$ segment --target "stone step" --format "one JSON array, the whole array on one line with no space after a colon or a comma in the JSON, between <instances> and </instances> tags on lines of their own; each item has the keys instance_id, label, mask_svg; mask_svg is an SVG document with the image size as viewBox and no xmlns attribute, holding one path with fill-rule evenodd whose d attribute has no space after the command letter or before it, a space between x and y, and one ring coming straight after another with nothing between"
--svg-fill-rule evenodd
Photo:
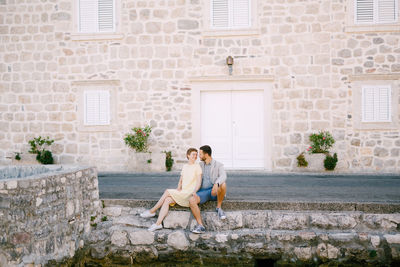
<instances>
[{"instance_id":1,"label":"stone step","mask_svg":"<svg viewBox=\"0 0 400 267\"><path fill-rule=\"evenodd\" d=\"M202 218L207 231L223 231L239 229L258 229L281 230L338 230L372 232L400 232L400 213L388 214L378 214L359 212L302 211L253 210L233 211L226 211L226 220L220 220L216 212L206 211L202 213ZM117 206L112 206L103 208L104 215L115 225L143 228L147 228L157 220L157 216L145 219L140 217L139 214L146 209L142 208L133 208ZM171 210L163 222L164 228L171 229L180 229L189 230L195 228L196 222L190 211Z\"/></svg>"},{"instance_id":2,"label":"stone step","mask_svg":"<svg viewBox=\"0 0 400 267\"><path fill-rule=\"evenodd\" d=\"M278 210L301 211L358 211L362 212L382 214L399 213L400 211L400 203L366 203L344 202L283 202L261 201L225 200L222 206L224 210L232 211L237 210ZM103 199L102 201L105 207L114 206L128 207L130 208L139 207L150 208L155 205L157 201L129 199ZM214 211L216 206L216 202L208 202L199 206L202 211ZM177 206L171 207L171 210L187 210L188 208L181 207Z\"/></svg>"}]
</instances>

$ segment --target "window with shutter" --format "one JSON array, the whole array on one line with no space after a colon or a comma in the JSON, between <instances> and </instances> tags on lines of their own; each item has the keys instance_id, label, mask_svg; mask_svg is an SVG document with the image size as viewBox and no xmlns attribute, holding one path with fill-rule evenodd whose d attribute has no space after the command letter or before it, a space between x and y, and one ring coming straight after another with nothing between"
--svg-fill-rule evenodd
<instances>
[{"instance_id":1,"label":"window with shutter","mask_svg":"<svg viewBox=\"0 0 400 267\"><path fill-rule=\"evenodd\" d=\"M354 20L356 24L379 24L396 23L398 20L398 0L354 0L355 7L354 10L355 14L354 15Z\"/></svg>"},{"instance_id":2,"label":"window with shutter","mask_svg":"<svg viewBox=\"0 0 400 267\"><path fill-rule=\"evenodd\" d=\"M362 86L362 122L391 122L391 85L385 85L381 86Z\"/></svg>"},{"instance_id":3,"label":"window with shutter","mask_svg":"<svg viewBox=\"0 0 400 267\"><path fill-rule=\"evenodd\" d=\"M79 15L78 17L79 33L100 33L115 32L115 0L77 0L78 2Z\"/></svg>"},{"instance_id":4,"label":"window with shutter","mask_svg":"<svg viewBox=\"0 0 400 267\"><path fill-rule=\"evenodd\" d=\"M215 29L235 29L246 28L251 27L251 0L211 0L211 27Z\"/></svg>"},{"instance_id":5,"label":"window with shutter","mask_svg":"<svg viewBox=\"0 0 400 267\"><path fill-rule=\"evenodd\" d=\"M110 92L102 90L100 91L94 91L90 90L84 92L84 125L110 125Z\"/></svg>"}]
</instances>

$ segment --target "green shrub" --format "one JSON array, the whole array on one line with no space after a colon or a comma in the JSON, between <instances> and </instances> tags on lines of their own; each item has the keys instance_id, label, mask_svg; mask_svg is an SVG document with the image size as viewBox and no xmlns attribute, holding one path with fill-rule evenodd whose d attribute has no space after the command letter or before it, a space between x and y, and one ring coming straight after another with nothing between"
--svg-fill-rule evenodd
<instances>
[{"instance_id":1,"label":"green shrub","mask_svg":"<svg viewBox=\"0 0 400 267\"><path fill-rule=\"evenodd\" d=\"M305 160L304 152L302 152L297 158L297 166L300 167L307 167L308 165L308 163L306 159Z\"/></svg>"},{"instance_id":2,"label":"green shrub","mask_svg":"<svg viewBox=\"0 0 400 267\"><path fill-rule=\"evenodd\" d=\"M37 154L36 158L40 163L45 164L51 164L54 162L51 151L45 149L46 147L51 145L51 144L55 141L48 138L50 137L43 138L40 136L38 137L33 139L27 142L30 144L31 148L29 152L33 154Z\"/></svg>"},{"instance_id":3,"label":"green shrub","mask_svg":"<svg viewBox=\"0 0 400 267\"><path fill-rule=\"evenodd\" d=\"M126 145L133 149L137 152L147 152L148 148L148 144L147 144L149 136L151 132L151 126L147 126L143 128L132 128L133 134L128 133L127 135L126 133L124 140Z\"/></svg>"},{"instance_id":4,"label":"green shrub","mask_svg":"<svg viewBox=\"0 0 400 267\"><path fill-rule=\"evenodd\" d=\"M324 166L326 170L334 170L336 166L338 160L337 155L337 153L334 153L333 158L330 154L326 154L326 157L324 161Z\"/></svg>"},{"instance_id":5,"label":"green shrub","mask_svg":"<svg viewBox=\"0 0 400 267\"><path fill-rule=\"evenodd\" d=\"M48 150L44 150L40 152L37 154L36 159L37 160L41 163L44 164L53 164L54 160L52 154L52 152Z\"/></svg>"},{"instance_id":6,"label":"green shrub","mask_svg":"<svg viewBox=\"0 0 400 267\"><path fill-rule=\"evenodd\" d=\"M172 167L174 163L174 159L172 157L172 152L170 151L163 151L166 155L166 159L165 163L166 169L167 171L171 171Z\"/></svg>"},{"instance_id":7,"label":"green shrub","mask_svg":"<svg viewBox=\"0 0 400 267\"><path fill-rule=\"evenodd\" d=\"M15 160L19 160L17 161L21 160L21 156L19 152L15 152Z\"/></svg>"},{"instance_id":8,"label":"green shrub","mask_svg":"<svg viewBox=\"0 0 400 267\"><path fill-rule=\"evenodd\" d=\"M335 141L331 134L327 131L321 131L317 134L312 134L308 137L311 143L311 146L306 150L310 153L328 153L330 149L335 142Z\"/></svg>"}]
</instances>

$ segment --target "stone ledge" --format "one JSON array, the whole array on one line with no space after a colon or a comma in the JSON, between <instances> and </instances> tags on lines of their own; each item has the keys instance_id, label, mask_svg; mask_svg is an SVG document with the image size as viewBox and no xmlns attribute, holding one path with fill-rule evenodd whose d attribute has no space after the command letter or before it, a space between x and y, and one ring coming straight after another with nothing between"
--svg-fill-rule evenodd
<instances>
[{"instance_id":1,"label":"stone ledge","mask_svg":"<svg viewBox=\"0 0 400 267\"><path fill-rule=\"evenodd\" d=\"M279 210L302 211L358 211L363 212L383 214L396 213L400 212L400 204L396 203L364 203L342 202L281 202L259 201L234 201L227 200L223 202L223 209L228 211L241 210ZM150 208L157 202L155 201L127 199L103 199L104 207L115 206L121 206L133 208L134 207L141 207ZM212 202L208 202L200 206L202 211L208 211L215 210L216 203ZM172 207L171 210L188 210L188 208L178 207Z\"/></svg>"}]
</instances>

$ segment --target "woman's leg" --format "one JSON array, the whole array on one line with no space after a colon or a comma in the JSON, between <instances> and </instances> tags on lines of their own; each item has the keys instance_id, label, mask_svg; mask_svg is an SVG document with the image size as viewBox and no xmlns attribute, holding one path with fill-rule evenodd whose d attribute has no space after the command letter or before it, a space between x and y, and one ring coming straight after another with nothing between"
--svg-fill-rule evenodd
<instances>
[{"instance_id":1,"label":"woman's leg","mask_svg":"<svg viewBox=\"0 0 400 267\"><path fill-rule=\"evenodd\" d=\"M154 207L150 209L151 214L152 213L155 213L163 204L166 198L169 197L170 197L170 195L167 190L168 190L167 188L159 200L155 205Z\"/></svg>"},{"instance_id":2,"label":"woman's leg","mask_svg":"<svg viewBox=\"0 0 400 267\"><path fill-rule=\"evenodd\" d=\"M173 197L167 197L166 199L165 197L164 203L163 203L160 211L159 214L158 218L156 222L157 225L160 225L168 213L169 208L170 204L172 204L176 202L171 198Z\"/></svg>"}]
</instances>

